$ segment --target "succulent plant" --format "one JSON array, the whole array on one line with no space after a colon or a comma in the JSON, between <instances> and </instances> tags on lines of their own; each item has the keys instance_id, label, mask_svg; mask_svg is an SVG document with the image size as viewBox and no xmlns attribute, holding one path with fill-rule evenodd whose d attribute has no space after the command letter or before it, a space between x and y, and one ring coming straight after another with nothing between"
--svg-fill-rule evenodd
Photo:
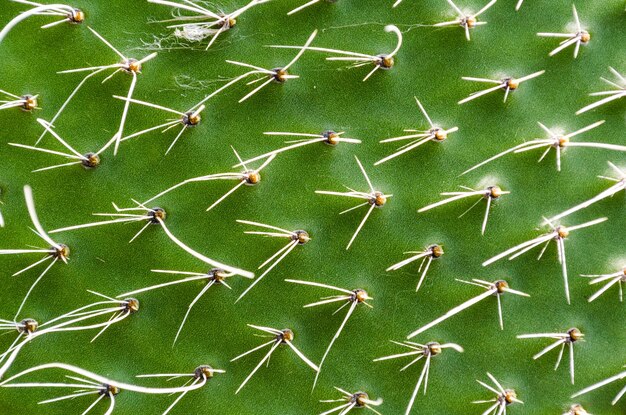
<instances>
[{"instance_id":1,"label":"succulent plant","mask_svg":"<svg viewBox=\"0 0 626 415\"><path fill-rule=\"evenodd\" d=\"M162 413L295 414L373 412L385 414L618 414L624 411L624 306L622 299L626 254L623 250L625 163L625 5L623 0L576 2L561 0L388 0L265 0L212 2L177 0L74 0L66 4L2 0L0 19L0 136L4 150L0 156L0 331L0 387L0 414Z\"/></svg>"}]
</instances>

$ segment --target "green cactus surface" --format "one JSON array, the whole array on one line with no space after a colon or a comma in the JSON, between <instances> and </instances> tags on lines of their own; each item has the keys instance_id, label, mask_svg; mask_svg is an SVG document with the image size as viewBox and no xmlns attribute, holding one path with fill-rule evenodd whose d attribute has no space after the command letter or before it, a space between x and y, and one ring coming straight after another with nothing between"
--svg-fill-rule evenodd
<instances>
[{"instance_id":1,"label":"green cactus surface","mask_svg":"<svg viewBox=\"0 0 626 415\"><path fill-rule=\"evenodd\" d=\"M170 414L319 414L343 403L321 403L343 396L334 387L384 401L374 409L386 415L405 413L426 358L401 371L414 357L373 362L378 358L408 351L396 342L486 289L455 280L500 280L531 296L501 295L504 329L499 328L496 296L490 296L410 340L419 343L456 343L464 352L445 349L431 361L427 393L419 392L410 414L482 414L490 405L471 402L496 398L475 380L488 382L487 371L525 403L506 406L506 414L564 414L577 402L594 415L617 415L626 412L626 399L610 404L625 382L618 381L573 399L572 394L624 370L626 330L617 284L592 302L587 300L605 284L593 285L580 274L611 274L626 267L624 190L558 221L567 227L605 217L609 220L571 233L565 242L571 301L568 306L555 241L537 261L541 246L511 261L503 259L483 268L481 263L511 247L551 231L542 222L616 184L596 176L615 176L607 161L626 169L626 152L572 146L561 153L561 172L557 171L555 148L538 164L543 149L510 154L461 176L466 169L524 141L547 138L538 121L556 131L571 132L605 119L605 123L571 140L626 146L624 98L579 115L575 112L598 99L588 93L613 89L599 78L613 79L609 66L625 76L626 14L624 0L576 1L581 22L592 38L573 59L574 46L548 57L562 39L536 36L538 32L571 32L572 0L526 0L517 12L517 0L499 0L480 17L467 42L462 26L433 27L458 17L446 0L404 0L394 9L392 0L322 0L288 17L287 13L307 0L274 0L250 8L205 51L208 41L181 41L168 27L174 8L141 0L70 0L85 13L85 22L40 28L60 17L35 15L20 22L0 43L0 89L18 95L38 95L39 110L25 111L15 108L0 110L0 208L6 224L0 231L0 249L48 248L32 231L22 187L31 185L39 218L46 231L110 218L91 215L131 207L188 178L240 170L233 148L246 160L284 146L289 138L263 132L322 133L330 129L362 143L313 144L281 153L263 169L257 186L242 186L208 213L205 209L238 183L236 179L190 182L147 205L164 209L167 230L202 255L261 276L265 268L256 269L290 240L243 233L260 230L236 220L260 222L289 230L306 230L311 240L296 247L238 302L238 298L254 281L237 276L212 286L194 306L175 345L174 339L187 308L207 282L194 281L136 294L140 311L113 325L91 343L99 329L46 334L26 345L4 375L3 380L31 367L54 362L70 364L116 381L157 388L182 386L188 379L136 378L140 374L191 373L202 364L225 370L180 400ZM286 66L298 51L267 45L303 45L315 29L319 30L311 46L378 55L393 51L397 37L384 29L390 23L399 27L404 39L391 70L379 70L363 83L373 64L349 69L350 62L325 61L330 54L308 49L288 71L300 78L271 83L241 104L237 102L260 83L246 86L252 75L207 100L198 125L188 128L166 154L181 125L163 133L158 129L104 150L97 169L75 165L39 172L30 171L66 161L62 157L8 145L33 145L44 130L36 119L50 120L86 73L57 73L69 69L119 63L121 58L89 31L90 26L130 59L157 53L138 73L133 98L184 111L248 69L225 62L231 59L270 69ZM58 261L35 287L16 320L32 317L40 323L101 299L87 290L113 296L185 277L150 270L208 271L213 267L180 249L156 222L129 244L147 220L59 232L50 237L70 248L68 264ZM54 130L82 154L102 148L117 132L124 104L132 77L123 71L102 84L110 71L89 78L54 124ZM314 389L315 372L283 343L238 393L234 393L270 348L230 361L237 356L270 340L247 324L293 330L293 344L317 366L351 306L345 301L303 308L337 291L290 283L285 279L312 281L351 290L363 288L372 299L357 305L325 360ZM80 415L99 395L90 395L42 405L38 402L71 393L73 389L0 387L0 414ZM50 262L11 276L46 255L0 255L0 319L12 320L29 288ZM151 395L122 390L115 398L114 414L162 414L179 395ZM436 125L457 130L379 165L373 164L408 142L379 142L430 127L413 98L418 98ZM557 371L558 348L533 361L533 356L556 340L516 338L522 334L564 332L576 326L585 336L575 344L575 385L570 383L568 347ZM479 195L418 213L419 209L443 199L440 193L495 185L507 193L493 200L485 235L480 235L486 201ZM347 244L368 210L368 200L317 194L316 190L371 192L354 157L361 161L375 189L393 197L373 211L348 251ZM123 137L179 116L131 102ZM502 89L460 105L469 94L492 85L462 80L462 76L494 79L517 78L544 70L542 75L519 84L504 103ZM445 253L433 261L418 292L420 260L392 272L385 269L434 244L440 245ZM62 369L50 369L28 374L11 382L73 382ZM34 6L0 0L0 26ZM247 0L198 2L213 12L229 12L245 5ZM478 11L488 1L458 0L461 10ZM65 151L49 133L36 146ZM88 414L106 414L110 401L105 396ZM18 331L0 337L0 353L9 348ZM365 206L339 215L362 202ZM477 200L480 204L459 218ZM256 169L264 159L246 167Z\"/></svg>"}]
</instances>

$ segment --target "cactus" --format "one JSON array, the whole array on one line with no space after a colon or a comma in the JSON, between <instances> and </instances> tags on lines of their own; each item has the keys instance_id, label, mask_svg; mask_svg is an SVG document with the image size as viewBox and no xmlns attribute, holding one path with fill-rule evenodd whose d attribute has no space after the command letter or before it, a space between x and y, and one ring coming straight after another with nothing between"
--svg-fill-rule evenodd
<instances>
[{"instance_id":1,"label":"cactus","mask_svg":"<svg viewBox=\"0 0 626 415\"><path fill-rule=\"evenodd\" d=\"M620 235L624 220L624 75L623 43L626 14L623 0L576 2L577 27L571 0L457 0L458 8L443 0L363 0L313 1L299 0L195 2L178 9L160 0L73 0L53 15L21 14L24 10L47 10L34 2L1 0L0 27L21 16L0 38L0 134L4 151L0 155L0 250L35 250L32 255L1 255L0 324L0 352L12 350L1 358L0 414L160 413L204 414L364 412L431 414L620 414L626 402L618 399L626 339L621 292L626 260ZM17 387L19 383L64 383L78 383L77 388ZM100 65L108 68L88 77L69 70ZM78 389L90 392L83 396L37 405ZM194 13L204 15L187 26L167 27ZM516 246L525 253L508 262L501 253ZM493 83L474 83L461 77L492 79ZM587 388L605 379L615 381L599 388ZM72 165L33 172L62 162ZM592 220L593 227L568 232ZM570 352L575 358L575 373L570 373ZM549 56L562 40L569 45ZM502 157L468 170L502 152ZM11 276L39 260L43 263ZM50 266L36 286L29 287ZM75 227L101 221L100 226Z\"/></svg>"}]
</instances>

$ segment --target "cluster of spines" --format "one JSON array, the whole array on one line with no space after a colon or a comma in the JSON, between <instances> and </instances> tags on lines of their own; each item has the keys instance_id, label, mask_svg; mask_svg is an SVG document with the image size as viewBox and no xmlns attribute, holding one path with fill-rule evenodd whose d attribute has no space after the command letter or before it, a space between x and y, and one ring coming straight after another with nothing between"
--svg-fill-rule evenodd
<instances>
[{"instance_id":1,"label":"cluster of spines","mask_svg":"<svg viewBox=\"0 0 626 415\"><path fill-rule=\"evenodd\" d=\"M344 60L350 60L358 63L354 66L361 66L361 63L373 63L374 67L363 80L365 80L379 69L390 69L393 65L393 57L399 49L402 43L402 36L400 31L394 26L388 26L385 30L395 32L398 36L399 41L396 48L391 54L385 55L365 55L328 49L311 47L310 45L315 37L316 33L314 32L303 46L296 46L301 51L286 67L269 70L257 67L253 67L253 71L245 74L247 76L251 74L260 74L263 76L258 80L252 81L253 83L265 80L260 86L251 91L248 95L244 96L240 101L246 100L263 87L273 81L282 83L294 76L288 75L287 70L306 50L317 50L326 52L344 54ZM134 86L134 82L136 82L136 75L140 70L141 61L132 60L120 54L124 60L123 64L118 64L106 66L106 68L117 68L116 71L123 70L133 75L133 80L127 97L117 97L126 101L119 132L114 135L112 141L108 142L105 149L114 142L116 151L120 143L125 138L122 134L127 112L128 112L128 106L131 102L142 103L141 101L135 100L131 97ZM375 191L370 182L362 166L359 161L359 165L369 185L371 193L353 191L342 194L351 197L360 197L366 200L365 205L370 204L370 209L348 245L349 247L367 218L374 207L379 207L385 204L386 200L390 195L385 195L381 192ZM539 75L544 72L538 72L525 77L517 79L513 78L506 78L502 80L487 80L475 78L467 78L471 80L494 82L497 86L485 91L489 92L492 90L503 89L505 92L505 101L509 92L518 88L519 83L531 78ZM581 44L587 43L590 39L587 32L580 29L580 24L575 7L574 10L575 17L580 30L573 34L567 34L568 36L555 53L570 45L576 44L575 57L578 53L578 49ZM564 249L562 244L564 239L568 236L565 232L564 228L559 226L553 226L554 236L550 232L546 240L544 236L537 238L542 240L538 243L545 242L555 239L559 247L559 259L565 267L565 258ZM460 193L470 193L470 195L483 195L489 204L494 199L505 193L495 185L489 187L485 190L477 191L473 189L468 189L468 192L457 192L451 196L461 196ZM487 293L498 296L506 291L513 291L508 288L508 283L501 281L497 281L493 283L477 280L473 283L487 289ZM199 114L202 103L193 108L188 111L182 113L180 122L183 126L182 132L188 126L196 125L199 121ZM500 395L495 399L496 404L495 409L497 411L516 401L516 397L500 387L497 391ZM455 21L467 30L475 25L475 21L472 22L469 18L474 18L482 12L487 10L496 1L494 0L479 12L475 15L465 16L457 21ZM348 300L347 304L355 305L368 299L367 292L363 298L359 297L359 293L364 290L355 290L351 291L347 290L351 293L344 299ZM86 167L95 167L100 162L91 161L86 155L82 155L86 160L81 159L81 163ZM349 405L353 404L350 408L359 405L359 398L355 397L356 394L348 394L351 396ZM155 214L147 218L151 221L148 223L159 223L163 224L163 220ZM436 138L440 140L435 131L431 121L431 129L429 132L428 139ZM435 258L435 251L429 247L427 253L424 257L430 259ZM288 249L302 243L298 237L287 245ZM517 246L524 252L531 247L537 246L533 243L529 244L521 244L524 246ZM222 26L227 27L232 25L231 21L225 20L223 15L219 17L224 21ZM618 91L612 91L611 98L616 99L614 96L621 97L622 92ZM49 128L51 124L41 120L40 123L48 130L53 133ZM472 99L482 95L484 93L480 92L459 103L463 103L470 99ZM249 183L250 177L246 176L244 181L240 177L241 183L253 184L255 183ZM353 309L352 305L344 321L345 324ZM251 66L238 62L231 62L243 66ZM323 134L322 135L328 144L329 138ZM66 257L60 254L57 255L55 250L56 258ZM557 149L561 147L563 142L559 141ZM483 224L483 233L486 223L487 215ZM265 160L269 160L276 154L273 154ZM143 209L145 208L144 204L138 204ZM24 108L28 110L35 108L36 104L31 108ZM599 221L593 221L589 224L599 223ZM330 287L342 291L346 291L335 287ZM244 162L240 160L240 164L245 166ZM216 34L211 43L218 37ZM96 67L95 70L98 70L104 67ZM24 97L16 97L25 101ZM619 184L625 179L621 177ZM253 2L251 3L261 3L261 1ZM572 339L569 344L574 344ZM504 408L501 413L506 413ZM550 222L546 218L546 224ZM522 4L519 1L518 7ZM336 60L330 57L329 60ZM93 71L94 68L87 68ZM480 296L481 299L487 296ZM494 378L491 379L497 384ZM91 160L96 160L92 156ZM281 338L281 343L285 340ZM179 135L174 141L178 140ZM94 154L98 156L99 152ZM299 233L304 231L295 231ZM308 285L317 285L312 283ZM496 188L497 192L493 193ZM489 210L488 204L487 214ZM582 225L577 226L582 228ZM340 329L337 335L342 330ZM167 2L160 2L163 4ZM468 33L468 38L469 40L469 31ZM430 120L424 112L429 121ZM22 105L26 105L24 102ZM81 155L79 153L77 157ZM564 273L566 272L564 267ZM319 367L317 372L319 373ZM366 406L365 404L360 406ZM452 5L454 4L449 1ZM341 296L336 297L340 298Z\"/></svg>"}]
</instances>

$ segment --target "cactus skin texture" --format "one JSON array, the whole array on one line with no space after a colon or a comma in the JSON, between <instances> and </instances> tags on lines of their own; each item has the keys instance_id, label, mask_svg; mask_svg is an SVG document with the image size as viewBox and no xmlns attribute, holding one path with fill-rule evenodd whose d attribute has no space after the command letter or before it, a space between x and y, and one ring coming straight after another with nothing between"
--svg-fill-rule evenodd
<instances>
[{"instance_id":1,"label":"cactus skin texture","mask_svg":"<svg viewBox=\"0 0 626 415\"><path fill-rule=\"evenodd\" d=\"M482 291L454 279L504 280L532 297L503 296L504 330L499 329L495 297L487 299L412 340L419 342L458 343L465 353L446 353L432 361L427 395L418 394L412 414L479 414L487 408L469 402L493 397L476 382L490 372L525 403L507 408L509 414L562 414L577 402L592 414L617 415L626 411L626 398L612 406L619 382L574 399L569 396L585 387L620 372L626 360L625 308L615 287L590 304L586 301L597 289L579 274L609 274L626 265L624 191L562 220L569 226L606 216L608 222L572 234L566 243L572 304L567 305L554 243L537 262L536 251L483 268L481 262L545 231L540 222L608 188L612 184L595 176L608 173L607 160L626 168L626 153L570 147L562 156L562 171L557 173L553 152L540 164L536 152L509 155L459 178L465 169L523 141L546 136L536 122L572 131L603 119L605 124L586 134L584 140L626 145L624 99L578 116L574 112L594 101L587 94L606 89L599 77L609 77L609 65L625 74L626 13L623 0L577 1L578 14L593 38L574 60L572 48L548 58L556 40L537 37L536 32L563 32L572 17L570 0L526 0L517 13L515 0L500 0L480 18L489 23L474 29L469 43L460 27L436 28L427 25L456 18L444 0L405 0L396 8L387 0L322 1L290 17L286 14L305 0L278 0L250 9L205 52L204 47L163 50L144 66L133 97L178 109L187 109L224 83L219 79L244 73L224 60L240 60L271 69L288 63L295 51L265 48L264 44L301 45L315 28L320 31L313 45L374 54L390 52L396 42L382 27L395 23L404 33L404 43L391 70L379 71L363 83L367 68L339 70L341 63L324 61L325 54L309 51L290 69L301 78L270 86L241 104L236 103L251 87L235 86L208 101L200 124L186 131L166 157L173 132L154 133L122 143L116 158L109 149L95 170L75 166L32 174L30 170L47 165L54 157L7 146L8 141L32 145L43 130L35 118L50 119L81 78L81 74L55 74L61 70L114 62L118 58L86 29L89 24L128 56L147 56L142 44L169 32L164 24L148 22L169 18L169 9L140 0L76 0L70 3L86 12L85 24L39 29L50 18L33 16L15 27L0 45L0 88L18 94L39 94L40 110L29 113L14 109L0 111L0 194L6 227L0 229L0 248L24 247L34 241L21 189L31 184L44 228L51 229L89 222L94 212L111 212L111 202L126 206L191 177L234 170L233 145L245 160L282 146L284 137L262 135L267 131L321 133L330 129L361 140L363 144L311 145L279 155L264 171L259 186L244 186L210 212L204 210L234 184L228 180L186 185L156 203L167 211L167 227L189 245L212 258L251 271L286 243L285 239L250 236L237 218L308 231L311 242L296 248L239 302L235 301L251 282L240 277L229 280L232 290L216 285L196 304L175 347L171 344L188 305L204 284L194 282L140 294L141 310L91 343L92 332L60 333L41 338L26 346L6 376L42 363L64 362L119 381L136 382L135 375L147 373L189 373L202 364L227 370L181 400L170 414L316 414L332 408L318 400L339 398L334 386L385 400L377 410L385 414L403 414L422 366L417 364L400 373L401 361L371 362L376 358L401 352L390 340L403 341L408 334ZM73 250L69 264L56 265L34 290L21 315L41 322L95 300L86 289L114 295L171 280L151 268L204 272L212 268L178 249L156 225L129 244L137 225L113 225L54 235ZM329 354L312 393L314 372L283 346L236 396L234 392L263 354L230 363L230 359L261 343L246 324L293 329L296 346L317 365L348 308L332 316L333 305L302 308L327 294L326 290L285 283L287 278L322 282L339 287L368 290L373 308L358 307ZM130 77L121 74L102 85L97 77L86 84L56 123L56 131L78 149L96 151L116 132L124 103L111 97L127 93ZM0 414L80 415L92 402L89 397L37 406L60 391L48 389L0 389ZM314 194L316 190L368 189L353 156L358 155L377 190L394 195L382 209L375 209L348 252L345 247L366 209L337 215L357 202ZM430 142L379 166L372 165L397 147L377 141L429 126L414 103L417 95L435 124L460 127L443 142ZM10 277L33 259L7 255L0 258L0 318L11 319L38 270ZM565 332L575 326L586 335L576 347L576 385L571 384L566 360L554 371L557 352L535 361L531 357L550 342L516 339L520 333ZM511 193L494 202L484 237L480 233L484 204L457 219L474 201L461 201L422 213L416 210L442 198L439 193L459 190L459 184L479 189L492 183ZM461 80L462 76L493 78L524 75L545 69L547 73L523 84L503 104L501 90L460 106L457 102L482 86ZM123 393L116 396L116 414L163 413L174 397ZM418 293L419 261L388 273L385 269L407 257L404 251L418 251L439 243L446 253L433 262ZM126 134L164 122L168 114L132 104L125 129ZM0 26L18 14L26 6L0 0ZM458 1L460 8L480 9L485 1ZM50 379L51 372L34 374L21 382ZM246 3L228 0L223 9L232 11ZM99 404L91 413L105 413L106 404Z\"/></svg>"}]
</instances>

